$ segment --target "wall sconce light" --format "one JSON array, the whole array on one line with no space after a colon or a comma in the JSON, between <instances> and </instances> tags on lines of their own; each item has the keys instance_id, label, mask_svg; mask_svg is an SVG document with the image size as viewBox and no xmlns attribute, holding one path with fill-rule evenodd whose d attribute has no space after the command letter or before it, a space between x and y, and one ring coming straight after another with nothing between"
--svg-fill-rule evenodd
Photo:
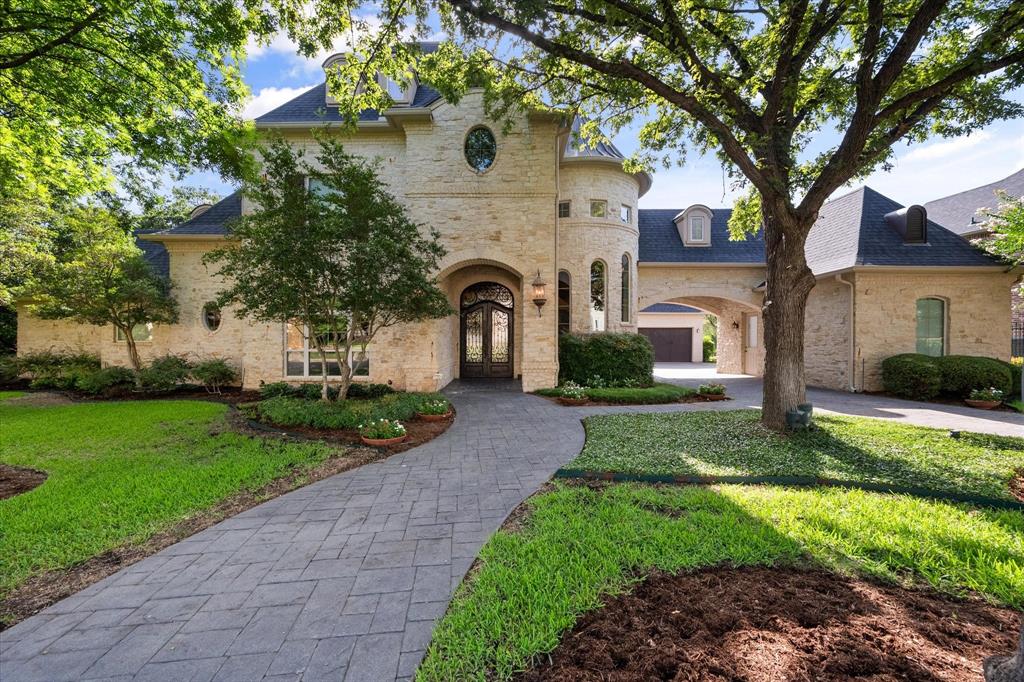
<instances>
[{"instance_id":1,"label":"wall sconce light","mask_svg":"<svg viewBox=\"0 0 1024 682\"><path fill-rule=\"evenodd\" d=\"M733 320L732 325L733 328L738 330L740 327L740 326L739 322Z\"/></svg>"},{"instance_id":2,"label":"wall sconce light","mask_svg":"<svg viewBox=\"0 0 1024 682\"><path fill-rule=\"evenodd\" d=\"M532 301L537 306L539 318L541 315L541 310L547 301L546 294L546 281L541 277L539 269L532 283L533 292L532 295Z\"/></svg>"}]
</instances>

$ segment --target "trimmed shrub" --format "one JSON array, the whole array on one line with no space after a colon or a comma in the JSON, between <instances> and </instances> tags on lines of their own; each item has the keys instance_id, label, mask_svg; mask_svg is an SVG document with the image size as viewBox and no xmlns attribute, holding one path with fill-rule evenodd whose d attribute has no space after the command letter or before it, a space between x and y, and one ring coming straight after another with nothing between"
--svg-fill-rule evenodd
<instances>
[{"instance_id":1,"label":"trimmed shrub","mask_svg":"<svg viewBox=\"0 0 1024 682\"><path fill-rule=\"evenodd\" d=\"M937 396L942 388L942 375L934 358L920 354L907 353L888 357L882 363L882 382L886 391L898 396L915 400L928 400Z\"/></svg>"},{"instance_id":2,"label":"trimmed shrub","mask_svg":"<svg viewBox=\"0 0 1024 682\"><path fill-rule=\"evenodd\" d=\"M653 373L654 355L653 348L648 339L640 334L626 333L600 332L591 334L563 334L559 341L560 382L572 381L581 385L593 387L646 387L653 385Z\"/></svg>"},{"instance_id":3,"label":"trimmed shrub","mask_svg":"<svg viewBox=\"0 0 1024 682\"><path fill-rule=\"evenodd\" d=\"M674 403L695 393L694 389L663 383L658 383L650 387L640 388L614 387L610 388L585 388L585 394L590 400L609 403L638 405L643 404L659 404Z\"/></svg>"},{"instance_id":4,"label":"trimmed shrub","mask_svg":"<svg viewBox=\"0 0 1024 682\"><path fill-rule=\"evenodd\" d=\"M295 397L275 397L259 402L258 409L262 420L280 426L306 426L323 429L355 429L371 420L384 419L404 421L412 420L425 402L445 399L439 394L405 393L397 392L372 400L347 400L339 402L325 402L318 400L307 400Z\"/></svg>"},{"instance_id":5,"label":"trimmed shrub","mask_svg":"<svg viewBox=\"0 0 1024 682\"><path fill-rule=\"evenodd\" d=\"M1020 362L1012 361L1011 362L999 361L1011 371L1011 377L1012 387L1008 397L1021 397L1021 388L1022 370L1024 368Z\"/></svg>"},{"instance_id":6,"label":"trimmed shrub","mask_svg":"<svg viewBox=\"0 0 1024 682\"><path fill-rule=\"evenodd\" d=\"M956 355L937 357L933 360L941 374L941 392L965 398L973 389L994 387L1006 394L1012 393L1012 371L1005 363L992 358Z\"/></svg>"},{"instance_id":7,"label":"trimmed shrub","mask_svg":"<svg viewBox=\"0 0 1024 682\"><path fill-rule=\"evenodd\" d=\"M31 379L30 386L34 388L47 388L65 390L73 389L79 377L100 369L100 361L98 357L86 353L66 354L45 351L24 355L18 359L18 366L20 371L29 375Z\"/></svg>"},{"instance_id":8,"label":"trimmed shrub","mask_svg":"<svg viewBox=\"0 0 1024 682\"><path fill-rule=\"evenodd\" d=\"M181 356L168 355L161 358L154 359L150 364L139 372L139 378L140 384L144 389L154 391L165 391L172 390L189 378L192 368L191 364Z\"/></svg>"},{"instance_id":9,"label":"trimmed shrub","mask_svg":"<svg viewBox=\"0 0 1024 682\"><path fill-rule=\"evenodd\" d=\"M348 398L363 399L376 399L396 392L390 385L378 383L368 383L354 382L349 386Z\"/></svg>"},{"instance_id":10,"label":"trimmed shrub","mask_svg":"<svg viewBox=\"0 0 1024 682\"><path fill-rule=\"evenodd\" d=\"M117 366L112 366L81 375L77 379L75 385L76 389L92 395L110 395L129 390L135 383L135 373L129 368Z\"/></svg>"},{"instance_id":11,"label":"trimmed shrub","mask_svg":"<svg viewBox=\"0 0 1024 682\"><path fill-rule=\"evenodd\" d=\"M259 390L260 397L265 400L271 398L292 396L295 392L295 388L286 382L280 381L281 382L261 383Z\"/></svg>"},{"instance_id":12,"label":"trimmed shrub","mask_svg":"<svg viewBox=\"0 0 1024 682\"><path fill-rule=\"evenodd\" d=\"M222 386L234 383L238 377L238 371L224 359L216 358L198 362L191 370L191 376L202 384L209 392L219 393Z\"/></svg>"},{"instance_id":13,"label":"trimmed shrub","mask_svg":"<svg viewBox=\"0 0 1024 682\"><path fill-rule=\"evenodd\" d=\"M16 382L20 375L21 371L16 357L12 355L9 355L0 357L0 384L10 384Z\"/></svg>"}]
</instances>

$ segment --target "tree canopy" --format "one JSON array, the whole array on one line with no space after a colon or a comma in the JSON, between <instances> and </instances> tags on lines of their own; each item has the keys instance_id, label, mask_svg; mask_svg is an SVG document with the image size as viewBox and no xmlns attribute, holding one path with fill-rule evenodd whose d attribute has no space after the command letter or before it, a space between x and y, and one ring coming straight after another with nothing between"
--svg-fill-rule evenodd
<instances>
[{"instance_id":1,"label":"tree canopy","mask_svg":"<svg viewBox=\"0 0 1024 682\"><path fill-rule=\"evenodd\" d=\"M394 325L447 316L452 310L433 278L444 252L436 232L419 227L381 181L372 162L347 154L339 141L323 133L311 163L303 151L278 138L262 149L263 176L245 183L242 190L257 208L233 222L228 245L205 256L225 283L218 302L223 306L233 306L240 315L265 322L295 323L324 362L320 363L324 400L328 397L328 364L337 362L340 399L345 399L352 374L350 358L353 348L364 350L380 330Z\"/></svg>"},{"instance_id":2,"label":"tree canopy","mask_svg":"<svg viewBox=\"0 0 1024 682\"><path fill-rule=\"evenodd\" d=\"M485 85L494 112L513 111L522 107L557 107L582 112L592 121L583 131L593 141L600 121L615 129L641 118L639 164L682 160L688 148L716 154L736 181L751 190L731 226L736 235L764 228L767 274L764 309L766 352L763 419L776 430L785 425L785 413L804 400L803 331L806 300L815 282L804 255L804 243L823 203L837 188L890 162L896 143L965 135L996 120L1024 115L1014 92L1024 81L1024 3L1007 0L389 0L379 3L375 29L360 31L349 22L360 3L337 0L308 17L294 11L286 25L307 52L324 47L334 35L352 30L360 34L352 59L338 61L328 80L337 93L360 93L338 98L351 119L363 107L388 101L368 76L379 70L401 82L415 69L452 101L474 85ZM425 17L434 9L454 41L425 57L406 44L408 34L425 34ZM819 134L832 129L834 142Z\"/></svg>"},{"instance_id":3,"label":"tree canopy","mask_svg":"<svg viewBox=\"0 0 1024 682\"><path fill-rule=\"evenodd\" d=\"M239 104L247 93L238 69L248 40L264 36L274 27L268 15L228 0L192 3L145 0L126 2L93 2L89 0L6 0L0 13L0 197L36 195L45 199L80 196L108 187L113 175L130 184L147 172L209 167L232 168L240 162L235 144L246 131L237 117Z\"/></svg>"}]
</instances>

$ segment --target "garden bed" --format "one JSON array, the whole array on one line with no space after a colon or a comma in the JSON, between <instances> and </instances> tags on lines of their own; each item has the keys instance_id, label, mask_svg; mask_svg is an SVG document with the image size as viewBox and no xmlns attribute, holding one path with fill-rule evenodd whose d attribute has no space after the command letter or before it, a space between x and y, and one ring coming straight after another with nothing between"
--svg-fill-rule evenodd
<instances>
[{"instance_id":1,"label":"garden bed","mask_svg":"<svg viewBox=\"0 0 1024 682\"><path fill-rule=\"evenodd\" d=\"M609 599L602 608L584 615L542 665L517 677L524 682L593 680L642 681L653 679L694 680L847 680L853 678L917 680L977 680L984 657L1014 652L1021 616L1017 611L988 604L978 599L961 600L928 590L914 590L851 578L816 569L716 567L679 575L654 572L629 593Z\"/></svg>"},{"instance_id":2,"label":"garden bed","mask_svg":"<svg viewBox=\"0 0 1024 682\"><path fill-rule=\"evenodd\" d=\"M348 446L362 445L358 429L332 429L301 425L291 426L283 426L261 421L248 420L249 427L263 434L270 433L277 433L310 440L318 440ZM441 435L450 427L454 420L454 411L445 420L435 421L418 418L403 423L406 428L407 437L403 442L383 448L391 455L405 451L426 443Z\"/></svg>"},{"instance_id":3,"label":"garden bed","mask_svg":"<svg viewBox=\"0 0 1024 682\"><path fill-rule=\"evenodd\" d=\"M658 383L652 386L639 388L627 387L593 388L589 387L584 389L586 398L582 405L632 405L701 402L708 400L706 396L698 394L695 389L664 383ZM560 388L538 389L535 394L556 402L563 395Z\"/></svg>"},{"instance_id":4,"label":"garden bed","mask_svg":"<svg viewBox=\"0 0 1024 682\"><path fill-rule=\"evenodd\" d=\"M15 467L0 463L0 500L6 499L33 489L39 486L46 480L47 476L45 472L23 467Z\"/></svg>"}]
</instances>

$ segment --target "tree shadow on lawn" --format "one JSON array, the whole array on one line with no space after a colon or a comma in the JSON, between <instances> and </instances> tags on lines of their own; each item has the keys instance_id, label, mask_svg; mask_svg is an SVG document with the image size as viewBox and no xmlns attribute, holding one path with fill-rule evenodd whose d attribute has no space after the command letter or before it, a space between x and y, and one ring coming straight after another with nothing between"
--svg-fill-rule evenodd
<instances>
[{"instance_id":1,"label":"tree shadow on lawn","mask_svg":"<svg viewBox=\"0 0 1024 682\"><path fill-rule=\"evenodd\" d=\"M801 533L789 523L776 523L772 503L760 505L748 493L758 489L733 487L725 489L594 483L586 485L558 485L555 490L530 499L531 513L518 532L499 531L488 543L436 632L420 674L423 679L508 678L539 660L543 652L550 652L583 614L599 608L611 597L628 591L655 572L678 574L716 566L736 567L751 566L806 567L811 564L862 570L862 560L856 555L841 562L841 548L814 551L818 531L827 528L828 518ZM913 570L929 556L930 540L909 528L906 542L917 543L918 551L891 556L888 572L877 569L867 572L899 579L903 561ZM785 517L797 520L814 508L816 492L784 490L795 497L780 502ZM951 538L941 541L952 545L963 539L965 551L984 548L983 556L1001 556L1024 566L1024 558L1015 552L994 552L991 533L978 538ZM963 585L979 584L972 574L983 569L968 562L961 566ZM857 531L835 524L856 550ZM1012 587L989 586L989 594L1011 593ZM874 606L865 603L864 613L871 613ZM838 496L852 494L846 491L834 491Z\"/></svg>"},{"instance_id":2,"label":"tree shadow on lawn","mask_svg":"<svg viewBox=\"0 0 1024 682\"><path fill-rule=\"evenodd\" d=\"M906 427L825 416L816 418L816 429L786 436L771 432L761 426L756 415L748 412L722 412L718 413L680 413L669 415L648 415L638 418L620 415L587 419L587 446L570 467L643 474L704 475L807 476L925 488L947 492L1012 499L1008 486L1012 471L1000 471L1000 463L985 461L987 451L1024 450L1024 439L964 433L955 444L945 432L929 429L906 431Z\"/></svg>"}]
</instances>

